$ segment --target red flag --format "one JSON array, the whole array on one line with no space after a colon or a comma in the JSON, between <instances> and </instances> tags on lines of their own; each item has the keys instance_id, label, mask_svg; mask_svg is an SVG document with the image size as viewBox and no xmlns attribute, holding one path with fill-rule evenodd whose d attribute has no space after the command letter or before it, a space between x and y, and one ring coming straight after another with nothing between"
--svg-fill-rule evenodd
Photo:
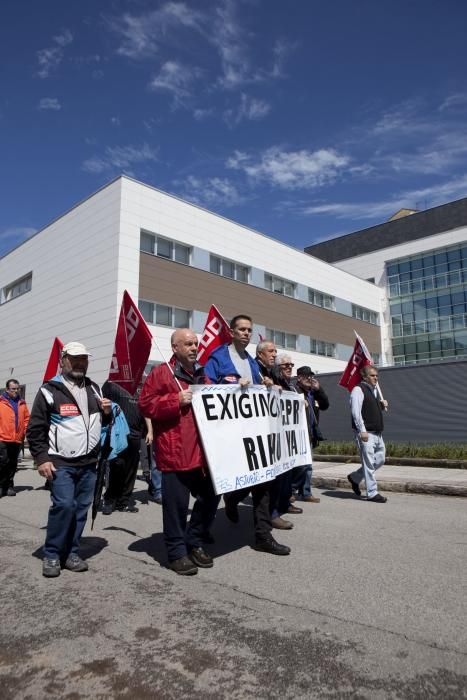
<instances>
[{"instance_id":1,"label":"red flag","mask_svg":"<svg viewBox=\"0 0 467 700\"><path fill-rule=\"evenodd\" d=\"M365 344L359 335L355 333L356 339L352 355L342 376L339 381L339 385L343 386L350 392L361 381L360 370L365 366L373 364L371 356Z\"/></svg>"},{"instance_id":2,"label":"red flag","mask_svg":"<svg viewBox=\"0 0 467 700\"><path fill-rule=\"evenodd\" d=\"M43 379L43 383L44 383L58 374L60 370L61 350L62 352L63 345L62 341L57 337L56 337L53 343L47 366L45 372Z\"/></svg>"},{"instance_id":3,"label":"red flag","mask_svg":"<svg viewBox=\"0 0 467 700\"><path fill-rule=\"evenodd\" d=\"M116 383L133 395L138 387L151 351L152 336L139 310L125 289L123 296L121 309L116 334L111 366L109 372L109 380Z\"/></svg>"},{"instance_id":4,"label":"red flag","mask_svg":"<svg viewBox=\"0 0 467 700\"><path fill-rule=\"evenodd\" d=\"M204 366L208 360L211 353L218 347L226 343L230 344L232 341L229 325L218 310L215 305L211 305L203 333L200 340L197 361Z\"/></svg>"}]
</instances>

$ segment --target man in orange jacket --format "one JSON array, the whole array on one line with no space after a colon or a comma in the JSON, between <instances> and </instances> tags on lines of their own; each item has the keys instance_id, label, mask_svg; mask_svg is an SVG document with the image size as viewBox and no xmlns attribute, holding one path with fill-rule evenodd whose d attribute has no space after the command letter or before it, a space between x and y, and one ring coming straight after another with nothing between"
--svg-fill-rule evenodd
<instances>
[{"instance_id":1,"label":"man in orange jacket","mask_svg":"<svg viewBox=\"0 0 467 700\"><path fill-rule=\"evenodd\" d=\"M21 397L19 392L20 388L19 382L15 379L9 379L6 383L6 389L0 396L0 497L7 496L17 496L14 487L14 476L17 469L18 457L25 434L29 419L29 411L25 402Z\"/></svg>"}]
</instances>

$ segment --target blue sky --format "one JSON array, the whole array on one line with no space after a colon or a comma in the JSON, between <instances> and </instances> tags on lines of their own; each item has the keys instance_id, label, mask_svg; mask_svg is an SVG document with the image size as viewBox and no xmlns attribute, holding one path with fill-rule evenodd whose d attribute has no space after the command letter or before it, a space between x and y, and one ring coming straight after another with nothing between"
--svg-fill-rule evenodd
<instances>
[{"instance_id":1,"label":"blue sky","mask_svg":"<svg viewBox=\"0 0 467 700\"><path fill-rule=\"evenodd\" d=\"M384 1L356 0L193 0L164 2L140 0L83 0L79 2L2 0L0 29L1 77L0 108L0 256L117 175L124 173L298 247L382 222L402 206L426 208L467 195L467 4L456 0Z\"/></svg>"}]
</instances>

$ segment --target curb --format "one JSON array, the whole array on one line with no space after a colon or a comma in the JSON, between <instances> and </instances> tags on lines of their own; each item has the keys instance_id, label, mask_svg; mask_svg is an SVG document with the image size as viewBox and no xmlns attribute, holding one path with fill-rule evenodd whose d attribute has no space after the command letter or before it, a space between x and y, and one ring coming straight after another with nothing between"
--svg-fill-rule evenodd
<instances>
[{"instance_id":1,"label":"curb","mask_svg":"<svg viewBox=\"0 0 467 700\"><path fill-rule=\"evenodd\" d=\"M467 497L467 485L461 485L434 483L387 481L380 480L378 483L381 491L402 492L406 493L430 495L438 495L462 497ZM312 485L319 488L334 489L342 489L351 490L349 483L347 478L337 477L332 477L312 476Z\"/></svg>"},{"instance_id":2,"label":"curb","mask_svg":"<svg viewBox=\"0 0 467 700\"><path fill-rule=\"evenodd\" d=\"M404 457L399 458L393 457L386 457L385 462L386 465L395 466L430 467L436 468L454 469L467 469L467 460L461 460L417 458ZM318 462L328 462L348 464L359 462L359 454L345 455L330 455L313 452L314 459Z\"/></svg>"}]
</instances>

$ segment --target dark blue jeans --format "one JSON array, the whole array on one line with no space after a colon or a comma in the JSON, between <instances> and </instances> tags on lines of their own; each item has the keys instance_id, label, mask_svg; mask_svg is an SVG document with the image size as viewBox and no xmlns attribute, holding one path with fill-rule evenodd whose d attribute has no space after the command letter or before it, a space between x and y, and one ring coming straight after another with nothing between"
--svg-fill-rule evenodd
<instances>
[{"instance_id":1,"label":"dark blue jeans","mask_svg":"<svg viewBox=\"0 0 467 700\"><path fill-rule=\"evenodd\" d=\"M78 554L80 540L87 518L87 513L93 499L96 476L96 464L81 467L57 466L53 481L50 483L52 504L49 511L45 544L43 548L43 557L48 558L66 560L70 554Z\"/></svg>"},{"instance_id":2,"label":"dark blue jeans","mask_svg":"<svg viewBox=\"0 0 467 700\"><path fill-rule=\"evenodd\" d=\"M312 464L294 468L292 478L292 485L293 491L297 493L299 498L311 496L312 467Z\"/></svg>"}]
</instances>

